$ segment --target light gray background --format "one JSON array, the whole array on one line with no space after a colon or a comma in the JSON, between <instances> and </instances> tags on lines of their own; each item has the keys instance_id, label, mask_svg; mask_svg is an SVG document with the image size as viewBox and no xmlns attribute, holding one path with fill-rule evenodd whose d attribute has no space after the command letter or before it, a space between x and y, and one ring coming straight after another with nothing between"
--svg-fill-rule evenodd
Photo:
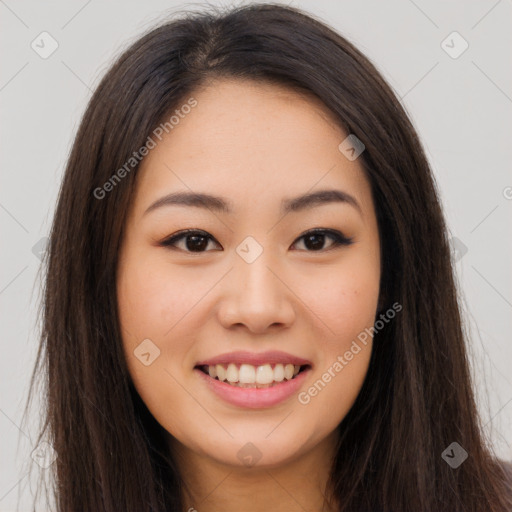
<instances>
[{"instance_id":1,"label":"light gray background","mask_svg":"<svg viewBox=\"0 0 512 512\"><path fill-rule=\"evenodd\" d=\"M466 320L472 333L472 360L483 424L499 457L512 460L512 348L511 225L512 193L511 156L512 70L512 4L510 0L462 0L449 2L420 0L296 1L291 3L321 17L348 38L374 62L402 100L422 140L440 188L450 231L468 250L456 264ZM19 495L21 510L30 510L29 478L26 474L35 436L33 425L20 424L38 339L35 314L40 294L37 277L40 261L31 249L48 233L62 174L71 143L89 96L115 55L150 27L177 10L202 4L170 1L30 1L0 0L2 60L0 91L2 158L0 200L1 259L0 274L1 336L0 378L0 511L16 510ZM48 31L60 46L48 59L42 59L30 46L42 31ZM455 60L444 51L440 43L455 30L469 43L469 48ZM230 5L226 2L209 2L216 5ZM447 42L458 49L459 42Z\"/></svg>"}]
</instances>

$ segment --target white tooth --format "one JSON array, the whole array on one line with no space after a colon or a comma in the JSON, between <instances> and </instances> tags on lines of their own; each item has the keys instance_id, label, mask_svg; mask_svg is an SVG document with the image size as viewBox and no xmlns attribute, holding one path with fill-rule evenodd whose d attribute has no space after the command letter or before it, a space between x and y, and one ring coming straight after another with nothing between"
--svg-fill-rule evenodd
<instances>
[{"instance_id":1,"label":"white tooth","mask_svg":"<svg viewBox=\"0 0 512 512\"><path fill-rule=\"evenodd\" d=\"M286 364L286 365L284 368L284 375L285 379L290 380L293 376L294 369L294 365L292 364Z\"/></svg>"},{"instance_id":2,"label":"white tooth","mask_svg":"<svg viewBox=\"0 0 512 512\"><path fill-rule=\"evenodd\" d=\"M217 376L216 367L211 365L211 366L208 367L208 372L210 377L215 378Z\"/></svg>"},{"instance_id":3,"label":"white tooth","mask_svg":"<svg viewBox=\"0 0 512 512\"><path fill-rule=\"evenodd\" d=\"M220 364L215 365L217 376L220 381L222 381L226 380L226 369Z\"/></svg>"},{"instance_id":4,"label":"white tooth","mask_svg":"<svg viewBox=\"0 0 512 512\"><path fill-rule=\"evenodd\" d=\"M284 380L285 373L284 372L284 368L283 364L276 364L274 368L274 379L276 382L280 382Z\"/></svg>"},{"instance_id":5,"label":"white tooth","mask_svg":"<svg viewBox=\"0 0 512 512\"><path fill-rule=\"evenodd\" d=\"M274 378L274 373L270 364L265 364L257 367L256 372L256 382L259 384L269 384L273 382Z\"/></svg>"},{"instance_id":6,"label":"white tooth","mask_svg":"<svg viewBox=\"0 0 512 512\"><path fill-rule=\"evenodd\" d=\"M294 371L293 375L295 376L299 373L300 369L300 365L295 365L294 367Z\"/></svg>"},{"instance_id":7,"label":"white tooth","mask_svg":"<svg viewBox=\"0 0 512 512\"><path fill-rule=\"evenodd\" d=\"M252 365L247 364L243 364L240 366L239 375L239 379L240 383L255 383L256 377L255 367Z\"/></svg>"},{"instance_id":8,"label":"white tooth","mask_svg":"<svg viewBox=\"0 0 512 512\"><path fill-rule=\"evenodd\" d=\"M239 371L236 365L232 363L230 363L227 368L226 375L226 380L230 382L235 383L239 381Z\"/></svg>"}]
</instances>

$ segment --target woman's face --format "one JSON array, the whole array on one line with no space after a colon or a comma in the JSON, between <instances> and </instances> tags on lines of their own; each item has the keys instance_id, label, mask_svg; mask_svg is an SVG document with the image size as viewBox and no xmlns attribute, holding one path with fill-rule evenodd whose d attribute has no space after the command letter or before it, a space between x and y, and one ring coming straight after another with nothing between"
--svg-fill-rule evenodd
<instances>
[{"instance_id":1,"label":"woman's face","mask_svg":"<svg viewBox=\"0 0 512 512\"><path fill-rule=\"evenodd\" d=\"M322 102L278 86L222 79L192 95L198 103L175 123L142 161L136 192L126 223L117 276L117 290L125 356L134 385L153 416L170 435L169 440L186 453L230 465L280 465L334 440L335 430L354 403L367 372L372 343L371 336L360 334L374 325L379 293L380 269L379 233L370 188L358 159L349 159L338 147L348 135L337 126ZM171 194L207 194L220 199L173 201ZM296 198L321 191L337 191L309 200ZM244 381L243 387L217 380L225 375L232 381ZM172 240L168 240L182 230L200 231ZM311 230L330 230L312 234Z\"/></svg>"}]
</instances>

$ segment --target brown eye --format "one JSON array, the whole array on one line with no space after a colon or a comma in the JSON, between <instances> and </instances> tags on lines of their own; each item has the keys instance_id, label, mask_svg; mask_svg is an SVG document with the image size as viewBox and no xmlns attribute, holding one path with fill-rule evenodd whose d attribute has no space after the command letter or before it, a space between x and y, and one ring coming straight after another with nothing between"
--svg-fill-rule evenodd
<instances>
[{"instance_id":1,"label":"brown eye","mask_svg":"<svg viewBox=\"0 0 512 512\"><path fill-rule=\"evenodd\" d=\"M341 232L335 230L323 229L311 230L300 236L294 244L303 239L307 252L323 252L334 249L340 246L349 245L353 243L353 239L345 237ZM174 235L161 242L160 245L171 249L177 249L192 253L198 253L205 252L209 242L212 241L220 245L213 237L204 231L196 230L185 230ZM326 250L324 247L326 239L331 239L332 243ZM180 248L177 244L183 240L186 242Z\"/></svg>"},{"instance_id":2,"label":"brown eye","mask_svg":"<svg viewBox=\"0 0 512 512\"><path fill-rule=\"evenodd\" d=\"M339 231L323 229L316 229L307 232L297 239L300 240L304 239L304 245L308 250L308 252L319 252L333 249L339 246L348 245L352 244L352 238L347 238ZM329 248L324 249L325 240L330 238L333 242Z\"/></svg>"},{"instance_id":3,"label":"brown eye","mask_svg":"<svg viewBox=\"0 0 512 512\"><path fill-rule=\"evenodd\" d=\"M205 232L196 230L188 230L177 234L163 241L160 245L171 248L171 249L176 248L184 250L187 252L205 252L204 249L208 246L208 242L215 239L213 237ZM184 239L185 241L184 248L176 245L179 242Z\"/></svg>"}]
</instances>

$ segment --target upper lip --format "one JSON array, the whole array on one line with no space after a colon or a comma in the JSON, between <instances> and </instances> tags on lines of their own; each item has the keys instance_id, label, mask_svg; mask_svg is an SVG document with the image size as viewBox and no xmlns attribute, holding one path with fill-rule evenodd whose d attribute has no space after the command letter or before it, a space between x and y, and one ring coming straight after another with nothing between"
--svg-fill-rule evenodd
<instances>
[{"instance_id":1,"label":"upper lip","mask_svg":"<svg viewBox=\"0 0 512 512\"><path fill-rule=\"evenodd\" d=\"M267 364L280 364L307 365L311 365L311 361L280 351L269 351L260 353L256 353L245 351L236 351L233 352L221 354L212 358L198 362L195 366L212 366L218 364L226 364L233 363L238 365L243 364L250 364L256 366Z\"/></svg>"}]
</instances>

